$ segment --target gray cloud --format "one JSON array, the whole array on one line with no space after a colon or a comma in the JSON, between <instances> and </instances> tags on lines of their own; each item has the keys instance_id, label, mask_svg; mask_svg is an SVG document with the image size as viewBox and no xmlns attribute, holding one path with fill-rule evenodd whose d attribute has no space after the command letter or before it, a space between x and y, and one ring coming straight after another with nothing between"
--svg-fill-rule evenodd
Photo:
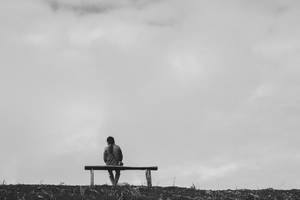
<instances>
[{"instance_id":1,"label":"gray cloud","mask_svg":"<svg viewBox=\"0 0 300 200\"><path fill-rule=\"evenodd\" d=\"M123 1L115 0L111 1L105 0L78 0L74 1L66 0L46 0L47 4L50 6L53 11L57 11L61 10L70 11L80 14L107 13L105 12L111 11L116 9L127 8L132 8L140 9L150 4L155 3L160 1L162 0L129 0Z\"/></svg>"},{"instance_id":2,"label":"gray cloud","mask_svg":"<svg viewBox=\"0 0 300 200\"><path fill-rule=\"evenodd\" d=\"M95 13L104 13L109 11L115 9L119 8L120 5L114 5L104 4L101 2L94 2L83 3L83 1L79 2L62 1L54 0L49 0L47 2L53 11L65 10L75 12L80 14Z\"/></svg>"}]
</instances>

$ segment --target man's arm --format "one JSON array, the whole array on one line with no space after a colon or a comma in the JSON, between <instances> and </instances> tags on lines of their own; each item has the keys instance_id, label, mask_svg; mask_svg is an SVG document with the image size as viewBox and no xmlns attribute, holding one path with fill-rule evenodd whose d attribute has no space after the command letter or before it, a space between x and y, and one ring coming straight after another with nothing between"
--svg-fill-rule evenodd
<instances>
[{"instance_id":1,"label":"man's arm","mask_svg":"<svg viewBox=\"0 0 300 200\"><path fill-rule=\"evenodd\" d=\"M119 146L118 153L119 157L119 161L122 161L123 160L123 156L121 148Z\"/></svg>"},{"instance_id":2,"label":"man's arm","mask_svg":"<svg viewBox=\"0 0 300 200\"><path fill-rule=\"evenodd\" d=\"M106 164L107 161L107 150L105 148L103 155L103 159Z\"/></svg>"}]
</instances>

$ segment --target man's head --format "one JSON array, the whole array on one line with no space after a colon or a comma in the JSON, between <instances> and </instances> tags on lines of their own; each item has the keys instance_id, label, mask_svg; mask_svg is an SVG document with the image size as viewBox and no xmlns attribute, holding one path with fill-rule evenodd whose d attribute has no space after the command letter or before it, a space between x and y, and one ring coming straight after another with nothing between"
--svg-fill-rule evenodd
<instances>
[{"instance_id":1,"label":"man's head","mask_svg":"<svg viewBox=\"0 0 300 200\"><path fill-rule=\"evenodd\" d=\"M114 144L115 144L114 138L112 136L108 136L110 137L107 137L107 142L109 145Z\"/></svg>"}]
</instances>

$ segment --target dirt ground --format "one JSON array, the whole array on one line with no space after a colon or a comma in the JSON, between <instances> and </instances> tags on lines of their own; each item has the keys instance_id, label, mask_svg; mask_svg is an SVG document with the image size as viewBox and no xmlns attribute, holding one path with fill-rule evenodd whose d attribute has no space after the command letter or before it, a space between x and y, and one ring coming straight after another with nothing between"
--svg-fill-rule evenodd
<instances>
[{"instance_id":1,"label":"dirt ground","mask_svg":"<svg viewBox=\"0 0 300 200\"><path fill-rule=\"evenodd\" d=\"M77 186L55 185L0 185L0 200L39 200L43 199L50 200L68 200L72 199L77 200L214 200L218 199L223 200L237 200L241 199L250 200L300 200L300 190L276 190L272 189L256 190L199 190L190 188L170 187L155 187L149 188L142 186L121 186L113 187L105 185L97 186L90 188L87 186Z\"/></svg>"}]
</instances>

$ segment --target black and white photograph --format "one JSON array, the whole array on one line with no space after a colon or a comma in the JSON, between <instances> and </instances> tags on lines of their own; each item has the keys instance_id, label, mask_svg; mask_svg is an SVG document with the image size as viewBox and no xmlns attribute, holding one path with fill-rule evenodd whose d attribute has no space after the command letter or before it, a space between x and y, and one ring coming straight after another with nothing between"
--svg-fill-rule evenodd
<instances>
[{"instance_id":1,"label":"black and white photograph","mask_svg":"<svg viewBox=\"0 0 300 200\"><path fill-rule=\"evenodd\" d=\"M300 200L300 0L0 0L0 200L203 200Z\"/></svg>"}]
</instances>

